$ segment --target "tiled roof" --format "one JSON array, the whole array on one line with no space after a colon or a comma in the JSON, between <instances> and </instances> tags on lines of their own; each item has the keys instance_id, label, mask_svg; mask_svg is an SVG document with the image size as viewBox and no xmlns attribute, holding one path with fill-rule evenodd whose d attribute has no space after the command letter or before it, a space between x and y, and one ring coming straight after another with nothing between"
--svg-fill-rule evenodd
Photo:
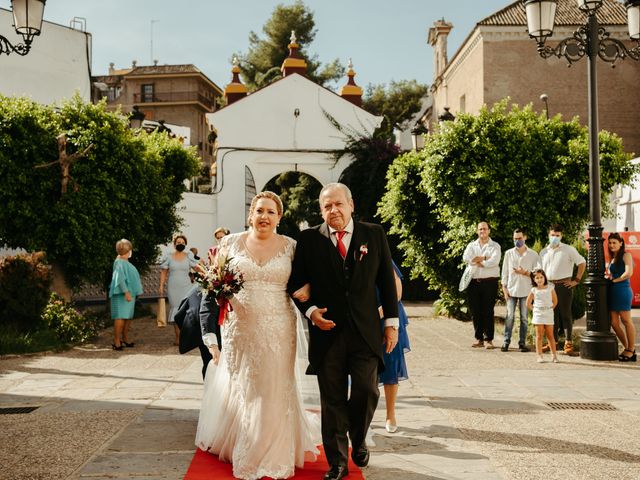
<instances>
[{"instance_id":1,"label":"tiled roof","mask_svg":"<svg viewBox=\"0 0 640 480\"><path fill-rule=\"evenodd\" d=\"M527 22L525 10L521 0L516 0L509 5L479 22L478 25L504 26L526 26ZM559 26L564 25L583 25L586 21L586 15L578 9L576 0L559 0L557 7L555 21L555 25ZM603 0L603 3L597 14L598 21L604 25L627 25L626 9L624 5L616 0Z\"/></svg>"},{"instance_id":2,"label":"tiled roof","mask_svg":"<svg viewBox=\"0 0 640 480\"><path fill-rule=\"evenodd\" d=\"M129 76L137 75L160 74L168 74L191 73L202 73L199 69L192 64L184 64L182 65L163 65L141 66L137 66L130 71Z\"/></svg>"}]
</instances>

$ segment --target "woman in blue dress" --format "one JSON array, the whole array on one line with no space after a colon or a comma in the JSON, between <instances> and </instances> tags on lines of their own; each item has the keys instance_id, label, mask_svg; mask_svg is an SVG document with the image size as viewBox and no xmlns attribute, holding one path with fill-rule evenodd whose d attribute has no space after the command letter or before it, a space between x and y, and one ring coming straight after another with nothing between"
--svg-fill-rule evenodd
<instances>
[{"instance_id":1,"label":"woman in blue dress","mask_svg":"<svg viewBox=\"0 0 640 480\"><path fill-rule=\"evenodd\" d=\"M191 268L195 268L199 263L194 257L192 252L185 250L187 245L187 238L183 235L177 235L174 239L173 243L175 251L165 257L161 263L160 285L159 292L162 297L164 290L165 281L167 284L167 294L170 306L168 322L174 324L175 338L174 345L179 345L179 328L174 321L174 317L182 300L187 297L193 287L191 279L189 275Z\"/></svg>"},{"instance_id":2,"label":"woman in blue dress","mask_svg":"<svg viewBox=\"0 0 640 480\"><path fill-rule=\"evenodd\" d=\"M127 347L133 347L135 342L131 342L128 335L130 326L134 315L135 298L143 292L142 286L139 274L135 266L130 263L129 259L132 255L132 245L130 241L126 239L121 239L116 244L116 250L118 255L114 262L113 267L112 279L109 290L109 296L111 300L111 316L114 321L114 341L112 348L119 351L123 349L123 345Z\"/></svg>"},{"instance_id":3,"label":"woman in blue dress","mask_svg":"<svg viewBox=\"0 0 640 480\"><path fill-rule=\"evenodd\" d=\"M389 353L384 353L385 370L379 376L379 383L384 386L386 409L386 423L385 428L387 432L392 433L397 432L397 423L395 415L395 404L398 392L398 385L399 381L408 379L408 374L404 354L410 351L410 344L407 330L408 318L401 301L402 291L402 275L397 265L393 262L398 300L399 323L398 334L398 342L394 349ZM384 317L381 323L384 329ZM380 306L380 312L382 318L383 313Z\"/></svg>"},{"instance_id":4,"label":"woman in blue dress","mask_svg":"<svg viewBox=\"0 0 640 480\"><path fill-rule=\"evenodd\" d=\"M611 325L625 350L618 357L621 362L636 361L637 357L635 350L635 328L631 317L632 291L630 285L630 279L633 273L633 260L631 254L625 251L625 241L619 233L611 233L608 238L608 246L610 262L608 267L610 276L609 280L608 297Z\"/></svg>"}]
</instances>

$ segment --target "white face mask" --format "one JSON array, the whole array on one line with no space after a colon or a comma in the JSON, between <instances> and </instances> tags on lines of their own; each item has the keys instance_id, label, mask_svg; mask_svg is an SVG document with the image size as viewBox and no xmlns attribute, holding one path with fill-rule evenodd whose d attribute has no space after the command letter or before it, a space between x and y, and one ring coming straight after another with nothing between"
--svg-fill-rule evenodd
<instances>
[{"instance_id":1,"label":"white face mask","mask_svg":"<svg viewBox=\"0 0 640 480\"><path fill-rule=\"evenodd\" d=\"M128 258L131 258L133 253L131 250L128 255Z\"/></svg>"}]
</instances>

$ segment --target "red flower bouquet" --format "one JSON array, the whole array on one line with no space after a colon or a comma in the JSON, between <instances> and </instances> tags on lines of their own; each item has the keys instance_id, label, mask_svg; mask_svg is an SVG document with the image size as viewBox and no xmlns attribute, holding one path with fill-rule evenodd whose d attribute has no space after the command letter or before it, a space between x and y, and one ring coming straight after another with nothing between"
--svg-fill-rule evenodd
<instances>
[{"instance_id":1,"label":"red flower bouquet","mask_svg":"<svg viewBox=\"0 0 640 480\"><path fill-rule=\"evenodd\" d=\"M232 311L230 299L242 289L244 284L244 279L242 273L235 270L230 266L231 257L219 253L214 261L210 263L211 266L196 276L196 281L211 295L215 297L217 303L220 307L220 311L218 320L218 324L223 325L226 313Z\"/></svg>"}]
</instances>

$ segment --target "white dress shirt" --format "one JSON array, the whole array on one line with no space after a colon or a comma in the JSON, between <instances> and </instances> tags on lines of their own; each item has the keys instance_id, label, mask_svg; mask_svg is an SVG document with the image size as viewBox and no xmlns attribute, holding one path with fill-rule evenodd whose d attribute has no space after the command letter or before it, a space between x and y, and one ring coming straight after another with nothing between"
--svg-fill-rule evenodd
<instances>
[{"instance_id":1,"label":"white dress shirt","mask_svg":"<svg viewBox=\"0 0 640 480\"><path fill-rule=\"evenodd\" d=\"M501 248L499 244L489 238L483 246L479 239L469 243L465 249L463 256L464 262L469 265L477 265L472 263L473 258L480 256L485 258L480 267L475 269L472 277L473 279L490 278L498 278L500 275L499 263L501 258Z\"/></svg>"},{"instance_id":2,"label":"white dress shirt","mask_svg":"<svg viewBox=\"0 0 640 480\"><path fill-rule=\"evenodd\" d=\"M562 243L560 243L558 247L554 248L548 246L541 250L540 255L542 267L549 281L561 280L562 279L571 278L573 275L574 266L580 265L586 262L585 258L579 254L575 247Z\"/></svg>"},{"instance_id":3,"label":"white dress shirt","mask_svg":"<svg viewBox=\"0 0 640 480\"><path fill-rule=\"evenodd\" d=\"M505 252L502 268L501 283L511 297L527 297L532 287L532 283L530 277L515 272L513 269L522 268L530 273L538 266L540 261L539 256L535 251L527 247L522 254L515 247Z\"/></svg>"}]
</instances>

